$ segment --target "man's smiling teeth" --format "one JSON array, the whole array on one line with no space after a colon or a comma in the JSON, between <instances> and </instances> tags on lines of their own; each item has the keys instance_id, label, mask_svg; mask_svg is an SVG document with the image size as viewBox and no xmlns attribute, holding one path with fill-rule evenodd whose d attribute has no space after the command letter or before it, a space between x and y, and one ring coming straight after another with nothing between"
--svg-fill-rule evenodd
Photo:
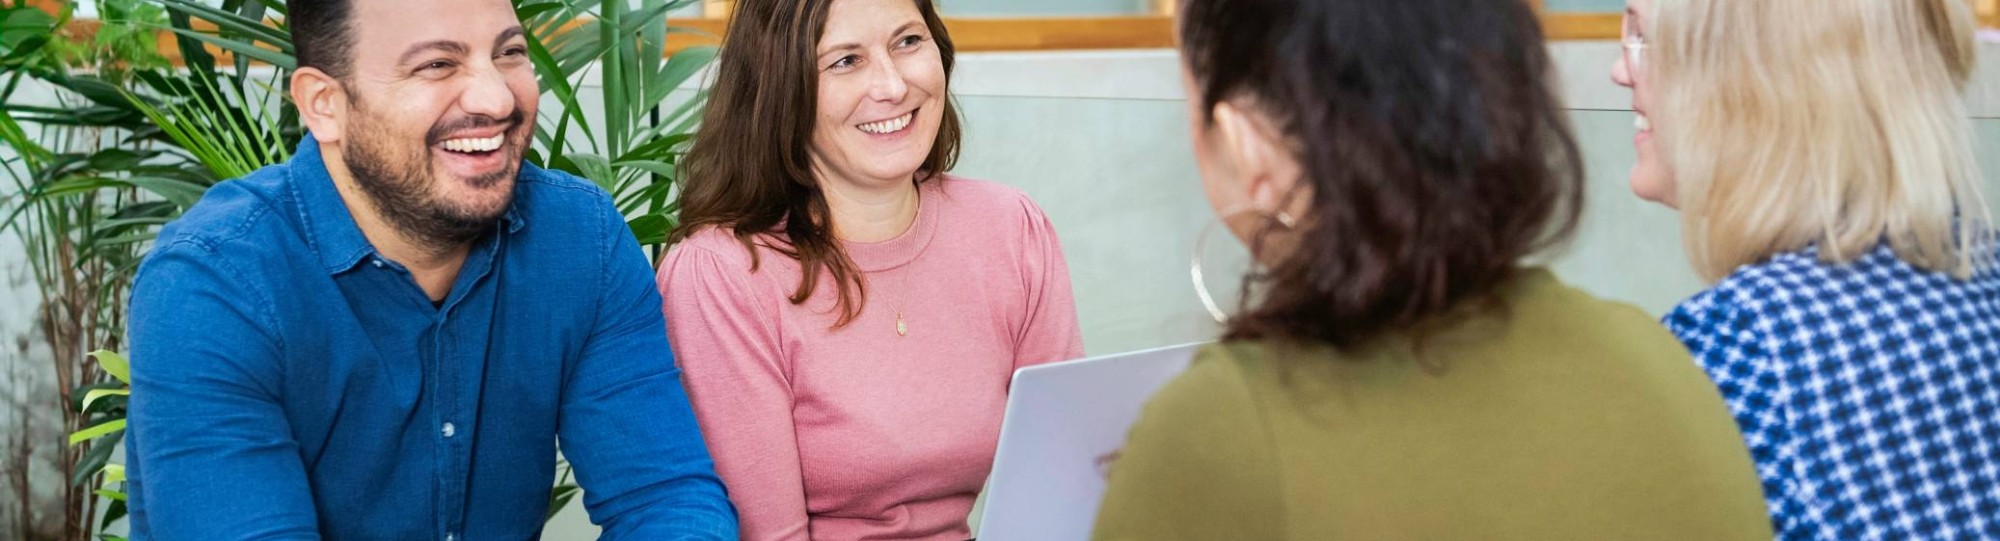
<instances>
[{"instance_id":1,"label":"man's smiling teeth","mask_svg":"<svg viewBox=\"0 0 2000 541\"><path fill-rule=\"evenodd\" d=\"M909 125L914 115L914 111L898 118L879 122L864 124L858 126L862 131L874 134L886 134L900 131Z\"/></svg>"},{"instance_id":2,"label":"man's smiling teeth","mask_svg":"<svg viewBox=\"0 0 2000 541\"><path fill-rule=\"evenodd\" d=\"M1634 123L1636 129L1641 132L1651 132L1650 120L1646 114L1637 114Z\"/></svg>"},{"instance_id":3,"label":"man's smiling teeth","mask_svg":"<svg viewBox=\"0 0 2000 541\"><path fill-rule=\"evenodd\" d=\"M494 151L498 149L504 141L504 134L486 138L473 139L469 138L454 139L443 141L440 145L447 150L465 153Z\"/></svg>"}]
</instances>

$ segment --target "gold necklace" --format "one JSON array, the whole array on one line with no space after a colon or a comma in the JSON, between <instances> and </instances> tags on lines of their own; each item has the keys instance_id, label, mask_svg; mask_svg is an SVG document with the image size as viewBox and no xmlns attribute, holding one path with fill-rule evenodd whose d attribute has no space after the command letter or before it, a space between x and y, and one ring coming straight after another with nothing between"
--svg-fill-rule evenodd
<instances>
[{"instance_id":1,"label":"gold necklace","mask_svg":"<svg viewBox=\"0 0 2000 541\"><path fill-rule=\"evenodd\" d=\"M898 276L898 288L899 296L896 309L896 332L899 337L907 337L908 328L903 311L903 295L907 293L906 286L907 276ZM914 196L918 201L918 210L909 227L913 229L918 227L918 223L922 218L922 207L921 186ZM894 272L904 269L915 261L911 261L890 270L886 272Z\"/></svg>"},{"instance_id":2,"label":"gold necklace","mask_svg":"<svg viewBox=\"0 0 2000 541\"><path fill-rule=\"evenodd\" d=\"M904 316L902 299L899 297L896 307L896 324L895 329L898 336L903 337L907 336L908 331L908 327ZM899 276L897 281L898 283L898 291L902 292L905 281L903 276ZM887 272L894 272L902 268L900 266L896 269L891 269Z\"/></svg>"},{"instance_id":3,"label":"gold necklace","mask_svg":"<svg viewBox=\"0 0 2000 541\"><path fill-rule=\"evenodd\" d=\"M910 337L910 324L902 319L902 300L899 296L896 305L896 337ZM916 228L918 220L924 219L924 192L919 187L917 192L912 193L912 198L916 198L916 216L910 219L910 228ZM901 288L906 284L906 277L896 277L896 290L899 295L905 291ZM896 273L897 269L906 267L911 262L905 262L893 268L888 268L881 273ZM903 233L908 235L908 230Z\"/></svg>"}]
</instances>

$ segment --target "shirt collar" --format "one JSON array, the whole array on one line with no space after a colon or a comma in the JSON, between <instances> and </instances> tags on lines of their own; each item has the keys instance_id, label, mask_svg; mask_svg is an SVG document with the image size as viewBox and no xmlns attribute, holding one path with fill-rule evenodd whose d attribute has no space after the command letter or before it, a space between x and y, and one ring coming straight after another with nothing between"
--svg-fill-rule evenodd
<instances>
[{"instance_id":1,"label":"shirt collar","mask_svg":"<svg viewBox=\"0 0 2000 541\"><path fill-rule=\"evenodd\" d=\"M301 140L288 167L293 194L298 203L299 219L304 223L307 243L316 252L325 271L331 274L337 274L353 268L377 252L362 233L334 184L315 137L308 133ZM521 181L517 179L514 198L500 220L509 234L517 233L526 224L520 209ZM541 171L523 163L521 177Z\"/></svg>"}]
</instances>

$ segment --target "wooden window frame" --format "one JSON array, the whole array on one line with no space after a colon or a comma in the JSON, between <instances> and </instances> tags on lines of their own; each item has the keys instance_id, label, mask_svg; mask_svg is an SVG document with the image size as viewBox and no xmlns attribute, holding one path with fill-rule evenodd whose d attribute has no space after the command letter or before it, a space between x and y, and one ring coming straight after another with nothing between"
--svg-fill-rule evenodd
<instances>
[{"instance_id":1,"label":"wooden window frame","mask_svg":"<svg viewBox=\"0 0 2000 541\"><path fill-rule=\"evenodd\" d=\"M1171 15L1175 0L1156 0L1154 14L1132 16L1019 18L1015 17L950 17L945 19L961 52L1085 50L1102 49L1152 49L1173 47L1174 25ZM1621 15L1614 13L1586 13L1542 12L1541 17L1550 40L1612 40L1618 38L1622 24ZM704 4L702 17L670 18L669 25L696 31L670 35L669 52L675 52L689 46L719 44L726 27L733 2L728 0L707 0ZM162 53L174 62L179 62L178 43L169 33L163 31L159 42ZM71 0L0 0L7 2L24 2L53 12ZM95 21L78 20L79 32L88 33ZM1982 17L2000 17L2000 13L1981 11ZM1983 8L2000 0L1978 0ZM1528 0L1540 11L1543 0Z\"/></svg>"},{"instance_id":2,"label":"wooden window frame","mask_svg":"<svg viewBox=\"0 0 2000 541\"><path fill-rule=\"evenodd\" d=\"M1004 17L948 17L947 22L962 52L1167 48L1172 46L1173 23L1171 17L1176 0L1154 0L1154 14L1133 16L1016 18ZM1551 41L1618 39L1621 25L1620 15L1615 13L1541 12L1543 23ZM700 34L677 34L672 50L694 45L720 43L734 0L705 0L702 17L670 19L670 25L697 30ZM1972 0L1976 18L1984 28L2000 29L2000 0ZM53 12L70 0L0 0L9 3L23 3ZM1539 12L1545 0L1528 0ZM175 40L163 39L162 44L172 48ZM168 57L179 58L169 49Z\"/></svg>"},{"instance_id":3,"label":"wooden window frame","mask_svg":"<svg viewBox=\"0 0 2000 541\"><path fill-rule=\"evenodd\" d=\"M958 50L965 52L1172 48L1173 42L1175 0L1155 0L1153 14L1130 16L1017 18L1009 17L948 17L946 21ZM1622 15L1614 13L1543 13L1541 17L1550 40L1614 40L1619 38L1622 26ZM704 3L703 17L696 19L671 19L670 25L698 30L704 35L682 35L682 41L672 43L676 48L699 44L715 45L724 33L734 2L730 0L710 0ZM1544 0L1528 0L1540 13Z\"/></svg>"},{"instance_id":4,"label":"wooden window frame","mask_svg":"<svg viewBox=\"0 0 2000 541\"><path fill-rule=\"evenodd\" d=\"M67 0L0 0L0 3L5 3L11 5L21 5L20 2L25 1L25 5L41 9L54 14Z\"/></svg>"},{"instance_id":5,"label":"wooden window frame","mask_svg":"<svg viewBox=\"0 0 2000 541\"><path fill-rule=\"evenodd\" d=\"M1096 49L1143 49L1170 48L1174 46L1174 24L1171 15L1116 17L1010 18L967 17L946 19L959 52L1087 50ZM1620 37L1622 18L1617 14L1544 13L1542 19L1551 40L1614 40ZM669 25L697 30L700 34L676 34L677 40L670 42L676 49L692 45L716 45L725 31L728 19L721 17L692 19L671 19Z\"/></svg>"}]
</instances>

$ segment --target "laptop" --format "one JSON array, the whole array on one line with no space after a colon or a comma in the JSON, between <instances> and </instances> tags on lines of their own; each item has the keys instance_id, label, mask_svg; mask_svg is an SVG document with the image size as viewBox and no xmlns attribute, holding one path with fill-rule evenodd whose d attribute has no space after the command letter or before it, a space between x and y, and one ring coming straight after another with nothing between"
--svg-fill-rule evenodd
<instances>
[{"instance_id":1,"label":"laptop","mask_svg":"<svg viewBox=\"0 0 2000 541\"><path fill-rule=\"evenodd\" d=\"M1088 539L1106 486L1107 459L1121 447L1148 398L1186 368L1200 342L1196 343L1022 368L1014 373L977 537L978 541L1067 541Z\"/></svg>"}]
</instances>

